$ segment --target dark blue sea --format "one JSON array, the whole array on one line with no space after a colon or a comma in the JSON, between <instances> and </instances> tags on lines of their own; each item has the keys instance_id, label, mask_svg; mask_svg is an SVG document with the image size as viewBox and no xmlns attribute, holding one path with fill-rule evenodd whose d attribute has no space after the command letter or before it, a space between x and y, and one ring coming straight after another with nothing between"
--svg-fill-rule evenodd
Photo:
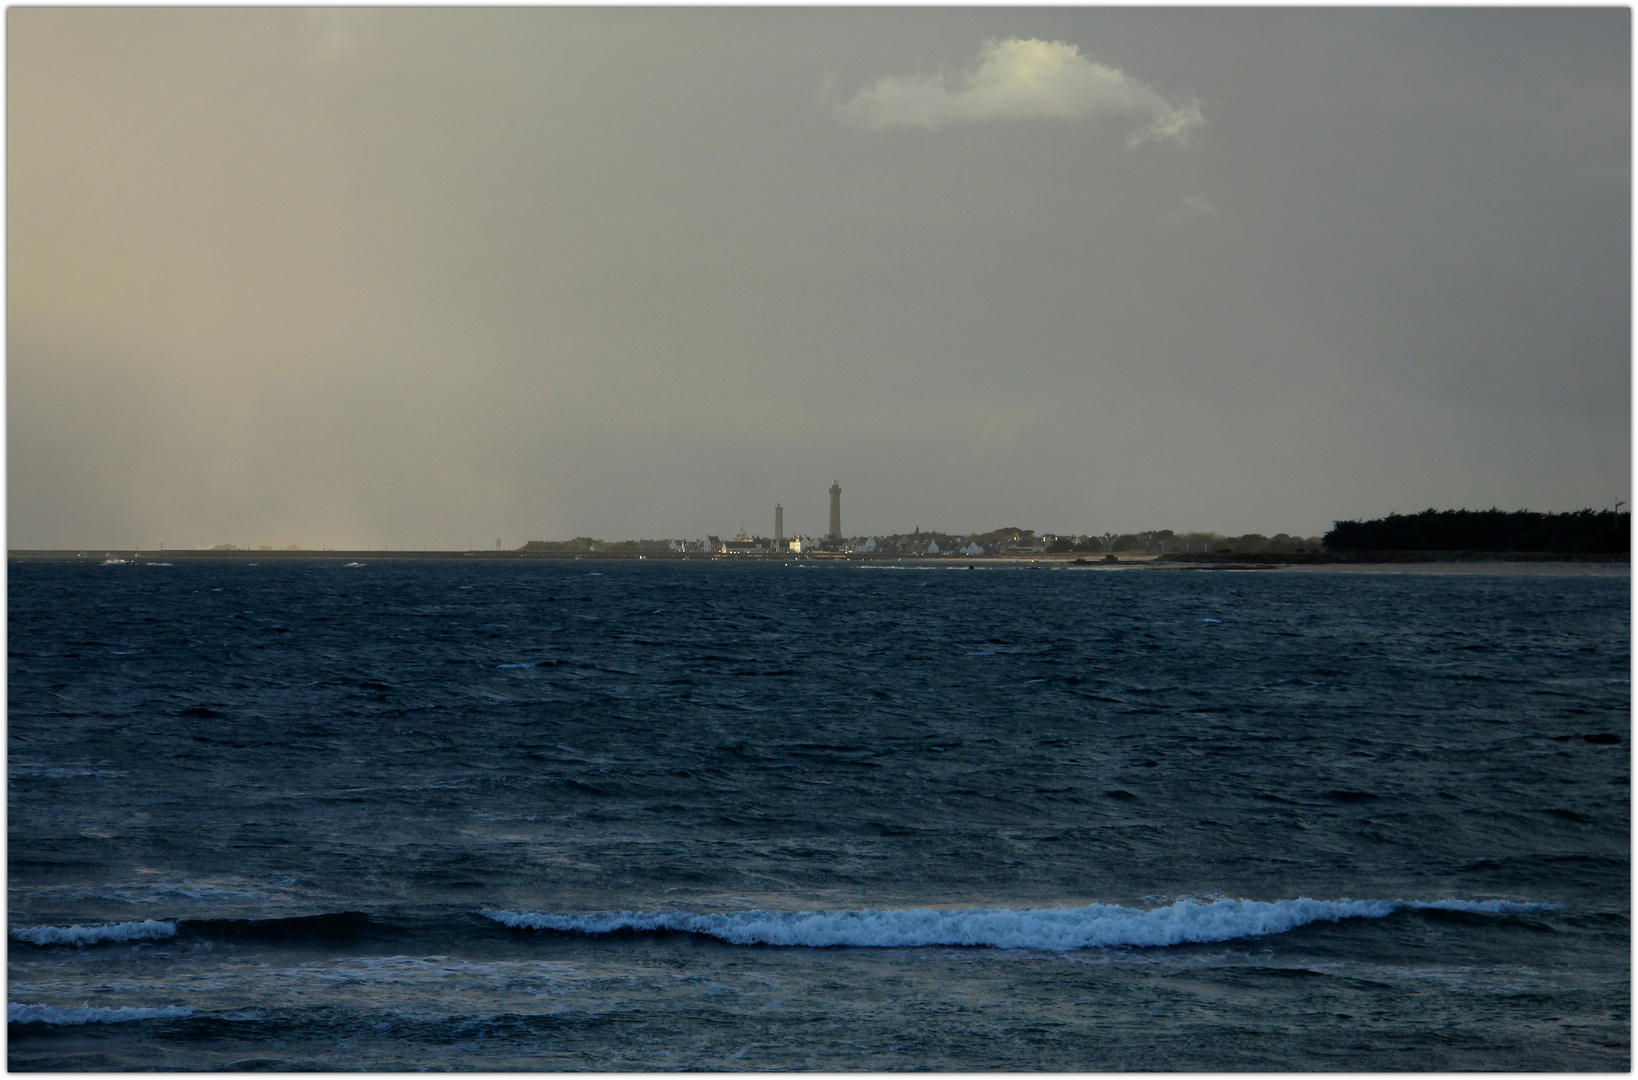
<instances>
[{"instance_id":1,"label":"dark blue sea","mask_svg":"<svg viewBox=\"0 0 1638 1080\"><path fill-rule=\"evenodd\" d=\"M1630 1063L1630 584L1627 574L1157 571L1023 566L344 560L123 562L9 563L9 1048L12 1070L91 1070L1628 1070Z\"/></svg>"}]
</instances>

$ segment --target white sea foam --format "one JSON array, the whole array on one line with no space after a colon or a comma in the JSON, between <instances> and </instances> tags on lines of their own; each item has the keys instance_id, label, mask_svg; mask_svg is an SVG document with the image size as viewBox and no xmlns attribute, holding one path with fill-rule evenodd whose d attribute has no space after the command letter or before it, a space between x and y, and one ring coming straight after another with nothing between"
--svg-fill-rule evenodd
<instances>
[{"instance_id":1,"label":"white sea foam","mask_svg":"<svg viewBox=\"0 0 1638 1080\"><path fill-rule=\"evenodd\" d=\"M194 1010L187 1007L136 1008L132 1007L107 1008L93 1007L62 1007L8 1003L8 1023L42 1023L60 1025L81 1025L89 1023L113 1023L145 1020L178 1018L191 1016Z\"/></svg>"},{"instance_id":2,"label":"white sea foam","mask_svg":"<svg viewBox=\"0 0 1638 1080\"><path fill-rule=\"evenodd\" d=\"M9 935L14 939L41 946L54 945L70 945L81 946L101 942L163 939L175 936L177 929L175 922L146 920L140 922L122 923L94 926L43 926L14 928Z\"/></svg>"},{"instance_id":3,"label":"white sea foam","mask_svg":"<svg viewBox=\"0 0 1638 1080\"><path fill-rule=\"evenodd\" d=\"M682 912L579 914L485 910L480 914L510 927L599 934L628 930L693 932L732 943L819 947L981 946L1066 951L1091 947L1156 946L1224 941L1282 933L1310 923L1357 918L1380 918L1401 910L1439 910L1499 914L1554 910L1558 906L1491 901L1319 900L1303 898L1270 902L1225 899L1212 902L1185 900L1151 910L1099 904L1073 909L858 910L786 913L760 911L708 914Z\"/></svg>"}]
</instances>

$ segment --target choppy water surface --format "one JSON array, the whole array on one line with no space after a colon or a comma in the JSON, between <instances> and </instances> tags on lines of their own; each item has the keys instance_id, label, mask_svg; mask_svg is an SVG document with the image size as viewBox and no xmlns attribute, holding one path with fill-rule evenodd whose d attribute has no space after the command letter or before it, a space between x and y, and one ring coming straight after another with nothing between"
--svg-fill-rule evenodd
<instances>
[{"instance_id":1,"label":"choppy water surface","mask_svg":"<svg viewBox=\"0 0 1638 1080\"><path fill-rule=\"evenodd\" d=\"M1335 1069L1627 1069L1629 1064L1629 580L1624 576L1375 575L685 564L342 562L101 565L14 562L10 568L10 1065L15 1069Z\"/></svg>"}]
</instances>

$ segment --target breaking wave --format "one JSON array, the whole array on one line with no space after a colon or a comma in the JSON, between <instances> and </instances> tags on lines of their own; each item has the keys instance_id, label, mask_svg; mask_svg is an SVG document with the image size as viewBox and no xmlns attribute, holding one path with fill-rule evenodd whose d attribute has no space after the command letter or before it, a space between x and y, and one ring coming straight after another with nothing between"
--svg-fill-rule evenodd
<instances>
[{"instance_id":1,"label":"breaking wave","mask_svg":"<svg viewBox=\"0 0 1638 1080\"><path fill-rule=\"evenodd\" d=\"M57 1025L81 1025L89 1023L114 1023L156 1019L171 1019L191 1016L194 1010L187 1007L136 1008L130 1007L109 1008L91 1007L62 1007L8 1003L8 1024L39 1023Z\"/></svg>"},{"instance_id":2,"label":"breaking wave","mask_svg":"<svg viewBox=\"0 0 1638 1080\"><path fill-rule=\"evenodd\" d=\"M187 918L164 921L155 920L94 926L36 926L11 929L10 936L15 940L42 947L59 946L78 946L174 938L195 940L293 942L338 942L357 941L364 937L398 937L414 932L414 926L378 920L358 911L345 911L302 916L262 918Z\"/></svg>"},{"instance_id":3,"label":"breaking wave","mask_svg":"<svg viewBox=\"0 0 1638 1080\"><path fill-rule=\"evenodd\" d=\"M479 913L508 927L599 935L626 932L688 932L736 944L825 947L985 946L994 948L1063 951L1097 947L1147 947L1224 941L1283 933L1311 923L1358 918L1381 918L1402 910L1431 910L1491 914L1513 914L1557 909L1557 905L1525 904L1497 901L1318 900L1303 898L1270 902L1225 899L1212 902L1182 900L1151 910L1099 904L1073 909L858 910L786 913L760 911L708 914L682 912L578 914L484 910Z\"/></svg>"},{"instance_id":4,"label":"breaking wave","mask_svg":"<svg viewBox=\"0 0 1638 1080\"><path fill-rule=\"evenodd\" d=\"M141 922L121 923L93 926L44 926L15 928L9 931L13 939L40 946L61 945L81 946L103 942L150 940L169 938L176 935L178 926L174 922L147 920Z\"/></svg>"}]
</instances>

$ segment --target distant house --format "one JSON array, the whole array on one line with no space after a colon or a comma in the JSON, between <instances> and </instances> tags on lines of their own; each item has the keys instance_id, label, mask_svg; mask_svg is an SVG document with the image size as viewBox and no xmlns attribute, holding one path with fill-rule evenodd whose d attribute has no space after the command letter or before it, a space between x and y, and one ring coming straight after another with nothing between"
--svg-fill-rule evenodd
<instances>
[{"instance_id":1,"label":"distant house","mask_svg":"<svg viewBox=\"0 0 1638 1080\"><path fill-rule=\"evenodd\" d=\"M936 555L942 553L935 538L934 540L929 541L926 553L930 555Z\"/></svg>"},{"instance_id":2,"label":"distant house","mask_svg":"<svg viewBox=\"0 0 1638 1080\"><path fill-rule=\"evenodd\" d=\"M976 542L970 542L966 547L958 549L959 553L971 556L984 554L984 549Z\"/></svg>"}]
</instances>

